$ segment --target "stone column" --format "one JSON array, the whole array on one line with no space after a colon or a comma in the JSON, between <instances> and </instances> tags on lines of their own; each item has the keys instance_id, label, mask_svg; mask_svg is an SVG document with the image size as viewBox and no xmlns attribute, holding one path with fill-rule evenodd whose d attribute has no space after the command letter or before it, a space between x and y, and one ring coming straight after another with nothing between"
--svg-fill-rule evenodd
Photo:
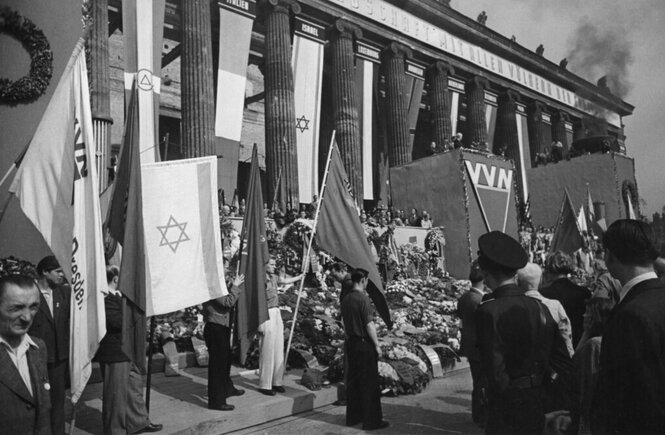
<instances>
[{"instance_id":1,"label":"stone column","mask_svg":"<svg viewBox=\"0 0 665 435\"><path fill-rule=\"evenodd\" d=\"M471 146L472 142L476 142L480 147L484 142L488 142L487 134L486 111L484 97L484 91L490 86L487 78L476 76L467 82L465 87L465 91L467 103L467 111L466 132L464 138L464 142L466 146Z\"/></svg>"},{"instance_id":2,"label":"stone column","mask_svg":"<svg viewBox=\"0 0 665 435\"><path fill-rule=\"evenodd\" d=\"M568 114L560 110L556 110L552 115L552 141L560 141L563 145L563 159L567 156L571 144L568 143L566 132L566 127L565 125L569 118Z\"/></svg>"},{"instance_id":3,"label":"stone column","mask_svg":"<svg viewBox=\"0 0 665 435\"><path fill-rule=\"evenodd\" d=\"M435 142L437 151L444 151L448 142L452 142L452 137L451 110L447 99L448 87L448 76L454 74L454 69L448 62L442 61L437 61L428 67L426 76L429 87L431 121L432 141Z\"/></svg>"},{"instance_id":4,"label":"stone column","mask_svg":"<svg viewBox=\"0 0 665 435\"><path fill-rule=\"evenodd\" d=\"M518 122L517 107L517 102L521 100L518 93L512 90L508 90L499 95L498 100L496 127L494 138L494 147L493 152L499 155L501 148L505 146L505 157L514 161L515 169L515 178L521 198L525 200L523 197L524 189L522 175L522 170L517 122ZM525 162L526 168L530 167L529 162Z\"/></svg>"},{"instance_id":5,"label":"stone column","mask_svg":"<svg viewBox=\"0 0 665 435\"><path fill-rule=\"evenodd\" d=\"M110 148L112 119L110 109L110 77L108 36L108 0L92 0L92 16L93 20L92 33L88 41L88 46L90 54L90 85L91 107L95 139L96 167L98 175L99 191L103 191L112 180L109 180L108 171L110 164Z\"/></svg>"},{"instance_id":6,"label":"stone column","mask_svg":"<svg viewBox=\"0 0 665 435\"><path fill-rule=\"evenodd\" d=\"M537 100L527 106L527 121L529 142L532 162L532 167L535 163L537 154L544 152L545 147L550 145L549 143L545 143L543 139L545 124L542 118L542 114L545 110L545 105Z\"/></svg>"},{"instance_id":7,"label":"stone column","mask_svg":"<svg viewBox=\"0 0 665 435\"><path fill-rule=\"evenodd\" d=\"M214 87L213 82L211 15L210 2L206 0L188 0L181 2L182 36L181 75L181 100L182 114L181 137L182 142L181 149L183 157L188 158L215 154L214 116L215 112Z\"/></svg>"},{"instance_id":8,"label":"stone column","mask_svg":"<svg viewBox=\"0 0 665 435\"><path fill-rule=\"evenodd\" d=\"M405 60L413 55L408 47L393 41L382 51L382 66L386 81L386 102L385 113L387 126L389 162L391 167L398 166L410 162L412 157L408 124L407 96L405 86Z\"/></svg>"},{"instance_id":9,"label":"stone column","mask_svg":"<svg viewBox=\"0 0 665 435\"><path fill-rule=\"evenodd\" d=\"M359 110L359 97L356 92L355 77L355 58L353 46L354 40L362 38L362 33L358 27L345 20L339 19L329 30L330 48L332 55L333 101L334 125L336 132L336 141L339 146L340 152L351 186L354 198L359 205L363 204L362 143Z\"/></svg>"},{"instance_id":10,"label":"stone column","mask_svg":"<svg viewBox=\"0 0 665 435\"><path fill-rule=\"evenodd\" d=\"M265 138L266 164L268 183L268 200L273 198L281 172L280 189L283 195L278 196L281 209L299 208L298 171L295 122L294 80L291 62L291 40L290 13L299 14L302 8L295 0L264 0L261 5L266 32L265 37L264 71L265 97Z\"/></svg>"}]
</instances>

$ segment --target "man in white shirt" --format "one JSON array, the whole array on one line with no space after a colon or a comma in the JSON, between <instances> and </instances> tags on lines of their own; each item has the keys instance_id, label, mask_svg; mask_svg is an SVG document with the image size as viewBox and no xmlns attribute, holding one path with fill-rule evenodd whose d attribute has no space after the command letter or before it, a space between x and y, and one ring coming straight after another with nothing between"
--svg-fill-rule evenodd
<instances>
[{"instance_id":1,"label":"man in white shirt","mask_svg":"<svg viewBox=\"0 0 665 435\"><path fill-rule=\"evenodd\" d=\"M665 286L654 271L653 262L658 257L653 230L647 223L630 219L622 219L614 222L603 235L603 244L606 249L606 266L613 277L619 280L622 286L619 296L619 302L612 311L603 335L597 386L593 399L591 420L593 433L662 433L665 422L665 395L662 390L665 383L665 365L661 362L665 351Z\"/></svg>"},{"instance_id":2,"label":"man in white shirt","mask_svg":"<svg viewBox=\"0 0 665 435\"><path fill-rule=\"evenodd\" d=\"M20 275L11 275L0 278L0 420L2 424L1 433L12 433L51 434L51 428L49 410L51 406L49 393L50 387L47 369L46 347L43 341L35 337L30 337L27 333L40 306L40 294L33 279Z\"/></svg>"},{"instance_id":3,"label":"man in white shirt","mask_svg":"<svg viewBox=\"0 0 665 435\"><path fill-rule=\"evenodd\" d=\"M563 338L570 356L573 357L574 351L572 344L572 326L563 306L558 300L546 298L538 291L542 276L542 269L536 264L532 263L528 263L525 267L517 271L517 279L518 287L524 291L526 295L538 299L541 303L547 307L558 327L560 334Z\"/></svg>"}]
</instances>

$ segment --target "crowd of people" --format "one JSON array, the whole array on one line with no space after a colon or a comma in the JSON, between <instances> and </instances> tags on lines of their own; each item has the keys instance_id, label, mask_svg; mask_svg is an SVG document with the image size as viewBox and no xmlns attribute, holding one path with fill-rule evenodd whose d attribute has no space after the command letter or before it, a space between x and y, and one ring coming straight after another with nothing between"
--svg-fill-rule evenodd
<instances>
[{"instance_id":1,"label":"crowd of people","mask_svg":"<svg viewBox=\"0 0 665 435\"><path fill-rule=\"evenodd\" d=\"M626 219L614 222L602 236L602 252L594 260L596 268L588 271L594 276L589 287L577 284L570 278L579 266L573 256L557 251L546 256L543 268L531 261L523 244L503 233L494 231L479 237L479 257L472 267L470 277L472 288L459 299L458 309L462 330L461 351L469 360L473 382L472 419L489 434L504 433L534 434L539 433L661 433L665 419L665 397L662 393L665 377L662 356L665 352L665 259L658 257L651 228L644 222Z\"/></svg>"}]
</instances>

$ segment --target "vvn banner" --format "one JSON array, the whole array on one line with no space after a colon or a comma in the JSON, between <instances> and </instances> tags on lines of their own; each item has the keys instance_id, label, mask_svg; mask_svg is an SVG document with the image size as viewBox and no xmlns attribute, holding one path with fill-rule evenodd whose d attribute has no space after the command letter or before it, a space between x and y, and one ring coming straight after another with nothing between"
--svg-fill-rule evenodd
<instances>
[{"instance_id":1,"label":"vvn banner","mask_svg":"<svg viewBox=\"0 0 665 435\"><path fill-rule=\"evenodd\" d=\"M246 77L253 23L256 13L256 5L254 1L221 0L218 2L220 19L219 44L219 55L215 123L215 136L237 143L240 141L245 103Z\"/></svg>"},{"instance_id":2,"label":"vvn banner","mask_svg":"<svg viewBox=\"0 0 665 435\"><path fill-rule=\"evenodd\" d=\"M40 232L62 266L72 288L70 332L71 337L70 366L72 401L77 402L91 374L91 360L106 332L104 302L99 290L107 287L99 199L98 195L93 132L84 44L82 38L76 46L29 146L10 189L19 200L22 211Z\"/></svg>"},{"instance_id":3,"label":"vvn banner","mask_svg":"<svg viewBox=\"0 0 665 435\"><path fill-rule=\"evenodd\" d=\"M325 39L324 28L317 24L296 17L292 64L294 73L294 93L296 117L296 139L298 162L298 181L300 202L311 203L314 195L318 193L318 152L321 105L321 90L324 59L324 45Z\"/></svg>"}]
</instances>

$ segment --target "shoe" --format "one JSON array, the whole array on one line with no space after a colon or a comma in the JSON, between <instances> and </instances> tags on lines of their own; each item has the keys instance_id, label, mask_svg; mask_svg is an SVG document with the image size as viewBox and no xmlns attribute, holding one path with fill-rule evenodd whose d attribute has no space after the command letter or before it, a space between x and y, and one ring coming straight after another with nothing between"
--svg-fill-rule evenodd
<instances>
[{"instance_id":1,"label":"shoe","mask_svg":"<svg viewBox=\"0 0 665 435\"><path fill-rule=\"evenodd\" d=\"M374 430L382 429L386 428L390 426L390 424L388 421L384 420L383 420L376 426L367 428L363 426L363 430L369 431Z\"/></svg>"},{"instance_id":2,"label":"shoe","mask_svg":"<svg viewBox=\"0 0 665 435\"><path fill-rule=\"evenodd\" d=\"M263 394L269 396L275 396L276 394L276 392L272 390L264 389L259 388L258 391Z\"/></svg>"},{"instance_id":3,"label":"shoe","mask_svg":"<svg viewBox=\"0 0 665 435\"><path fill-rule=\"evenodd\" d=\"M332 405L337 406L346 406L346 400L338 400L332 403L334 404Z\"/></svg>"},{"instance_id":4,"label":"shoe","mask_svg":"<svg viewBox=\"0 0 665 435\"><path fill-rule=\"evenodd\" d=\"M208 408L212 410L225 411L231 411L235 409L235 407L234 405L226 404L222 404L222 405L214 407L210 407Z\"/></svg>"},{"instance_id":5,"label":"shoe","mask_svg":"<svg viewBox=\"0 0 665 435\"><path fill-rule=\"evenodd\" d=\"M286 391L284 387L282 386L272 386L272 391L276 392L277 393L285 393Z\"/></svg>"},{"instance_id":6,"label":"shoe","mask_svg":"<svg viewBox=\"0 0 665 435\"><path fill-rule=\"evenodd\" d=\"M161 424L157 424L149 423L147 426L134 433L135 434L147 433L158 432L162 430L163 429L163 425Z\"/></svg>"},{"instance_id":7,"label":"shoe","mask_svg":"<svg viewBox=\"0 0 665 435\"><path fill-rule=\"evenodd\" d=\"M229 396L241 396L246 393L244 389L238 389L236 388L231 392Z\"/></svg>"}]
</instances>

